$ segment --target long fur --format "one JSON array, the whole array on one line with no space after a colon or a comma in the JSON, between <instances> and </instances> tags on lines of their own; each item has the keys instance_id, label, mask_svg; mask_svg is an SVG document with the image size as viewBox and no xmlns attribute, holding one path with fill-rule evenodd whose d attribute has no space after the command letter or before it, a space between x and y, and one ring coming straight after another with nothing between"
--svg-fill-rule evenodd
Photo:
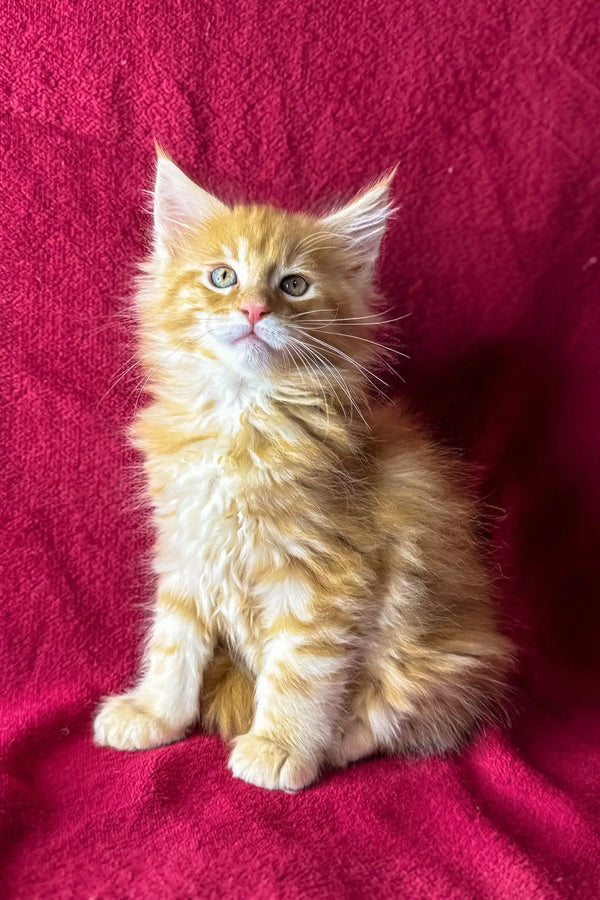
<instances>
[{"instance_id":1,"label":"long fur","mask_svg":"<svg viewBox=\"0 0 600 900\"><path fill-rule=\"evenodd\" d=\"M474 536L473 508L457 484L456 464L432 444L404 409L380 402L371 362L381 349L376 339L377 316L370 308L373 272L389 208L389 180L381 181L347 207L321 219L258 206L228 207L192 183L167 157L159 156L155 206L155 244L137 297L141 351L150 403L137 415L132 437L143 453L157 531L155 562L158 584L154 616L139 683L127 693L103 701L93 726L97 742L124 749L142 749L181 739L196 720L234 740L229 763L234 775L266 788L296 790L313 782L324 764L342 766L373 753L443 753L456 749L475 728L499 710L514 655L510 642L499 633L489 598L488 582ZM303 297L288 296L279 285L289 274L301 275L310 286ZM210 273L218 265L233 268L238 282L223 291L212 283ZM248 304L261 305L261 319L249 335Z\"/></svg>"}]
</instances>

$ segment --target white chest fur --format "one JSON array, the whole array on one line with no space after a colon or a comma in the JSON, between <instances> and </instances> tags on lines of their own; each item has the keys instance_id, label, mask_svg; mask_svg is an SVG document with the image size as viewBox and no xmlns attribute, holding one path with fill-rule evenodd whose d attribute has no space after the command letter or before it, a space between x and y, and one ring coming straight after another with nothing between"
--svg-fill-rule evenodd
<instances>
[{"instance_id":1,"label":"white chest fur","mask_svg":"<svg viewBox=\"0 0 600 900\"><path fill-rule=\"evenodd\" d=\"M287 604L289 599L280 592L277 598L253 582L253 574L266 568L273 573L281 570L291 548L289 537L284 544L278 527L265 516L265 501L274 482L262 463L254 457L255 440L253 408L257 410L257 425L269 421L268 398L255 394L250 398L237 391L229 391L225 381L220 398L202 392L197 399L198 417L193 416L193 399L182 405L190 415L182 424L182 451L156 455L148 445L141 448L148 452L158 537L155 565L161 588L192 601L203 619L211 623L246 655L256 645L260 623L277 617L279 604ZM169 423L169 413L158 405L144 414ZM200 414L200 408L209 402L209 412ZM291 598L296 602L297 589L294 585ZM198 441L188 441L197 431ZM281 489L280 472L276 480ZM175 419L174 428L181 428Z\"/></svg>"},{"instance_id":2,"label":"white chest fur","mask_svg":"<svg viewBox=\"0 0 600 900\"><path fill-rule=\"evenodd\" d=\"M223 466L221 455L216 453L178 461L157 502L156 508L159 536L155 567L163 588L193 599L202 618L215 625L217 630L239 649L253 668L257 630L262 612L257 599L252 596L251 572L258 562L276 567L282 558L276 543L265 540L259 520L248 511L247 505L239 500L245 489L240 476Z\"/></svg>"}]
</instances>

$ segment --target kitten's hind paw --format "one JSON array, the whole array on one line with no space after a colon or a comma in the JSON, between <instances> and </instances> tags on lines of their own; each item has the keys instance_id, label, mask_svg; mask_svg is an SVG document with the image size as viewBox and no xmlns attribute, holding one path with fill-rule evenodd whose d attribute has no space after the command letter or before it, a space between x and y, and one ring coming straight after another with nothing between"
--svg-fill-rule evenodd
<instances>
[{"instance_id":1,"label":"kitten's hind paw","mask_svg":"<svg viewBox=\"0 0 600 900\"><path fill-rule=\"evenodd\" d=\"M122 750L141 750L153 748L176 741L184 735L170 727L164 722L144 709L134 695L125 694L107 698L101 705L96 715L93 726L94 739L96 744Z\"/></svg>"},{"instance_id":2,"label":"kitten's hind paw","mask_svg":"<svg viewBox=\"0 0 600 900\"><path fill-rule=\"evenodd\" d=\"M373 755L378 752L378 746L369 724L359 721L353 721L348 729L331 747L328 754L328 761L334 768L343 768L356 761Z\"/></svg>"},{"instance_id":3,"label":"kitten's hind paw","mask_svg":"<svg viewBox=\"0 0 600 900\"><path fill-rule=\"evenodd\" d=\"M306 787L316 779L318 772L318 764L314 761L303 757L267 738L249 732L235 739L228 765L233 775L257 786L273 790L280 790L294 792Z\"/></svg>"}]
</instances>

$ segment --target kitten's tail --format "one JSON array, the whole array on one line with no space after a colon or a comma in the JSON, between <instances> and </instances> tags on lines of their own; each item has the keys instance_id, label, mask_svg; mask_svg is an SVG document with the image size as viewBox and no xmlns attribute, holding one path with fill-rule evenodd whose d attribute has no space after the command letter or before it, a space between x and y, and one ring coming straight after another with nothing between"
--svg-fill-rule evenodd
<instances>
[{"instance_id":1,"label":"kitten's tail","mask_svg":"<svg viewBox=\"0 0 600 900\"><path fill-rule=\"evenodd\" d=\"M218 649L205 675L201 704L203 725L206 731L218 731L224 739L228 740L240 734L246 733L251 727L254 711L254 680L248 671L239 664L234 662L225 649Z\"/></svg>"}]
</instances>

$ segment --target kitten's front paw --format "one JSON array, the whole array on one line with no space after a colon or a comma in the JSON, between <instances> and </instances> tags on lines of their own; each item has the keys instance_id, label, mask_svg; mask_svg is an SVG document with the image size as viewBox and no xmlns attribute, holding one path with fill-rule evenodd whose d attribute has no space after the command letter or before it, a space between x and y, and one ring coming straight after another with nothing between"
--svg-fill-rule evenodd
<instances>
[{"instance_id":1,"label":"kitten's front paw","mask_svg":"<svg viewBox=\"0 0 600 900\"><path fill-rule=\"evenodd\" d=\"M318 772L318 763L302 757L292 752L268 738L255 735L250 732L235 739L233 749L228 763L233 775L257 786L273 790L296 791L306 787L316 779Z\"/></svg>"},{"instance_id":2,"label":"kitten's front paw","mask_svg":"<svg viewBox=\"0 0 600 900\"><path fill-rule=\"evenodd\" d=\"M176 741L182 736L164 722L148 712L139 704L134 695L118 695L106 699L99 708L94 721L93 730L95 742L99 745L111 747L122 750L141 750L153 748Z\"/></svg>"}]
</instances>

